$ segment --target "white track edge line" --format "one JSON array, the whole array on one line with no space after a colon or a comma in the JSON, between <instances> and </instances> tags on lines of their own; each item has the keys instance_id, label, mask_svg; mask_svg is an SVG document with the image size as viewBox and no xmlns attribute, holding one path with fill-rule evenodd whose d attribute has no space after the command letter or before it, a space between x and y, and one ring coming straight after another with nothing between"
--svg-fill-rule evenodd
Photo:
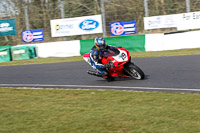
<instances>
[{"instance_id":1,"label":"white track edge line","mask_svg":"<svg viewBox=\"0 0 200 133\"><path fill-rule=\"evenodd\" d=\"M79 88L77 87L83 88L81 87L86 88L106 88L115 89L119 88L126 89L136 89L151 90L166 90L171 91L169 90L174 91L193 91L200 92L200 87L199 89L179 88L161 88L145 87L137 87L121 86L98 86L82 85L53 85L37 84L0 84L0 87L75 87Z\"/></svg>"}]
</instances>

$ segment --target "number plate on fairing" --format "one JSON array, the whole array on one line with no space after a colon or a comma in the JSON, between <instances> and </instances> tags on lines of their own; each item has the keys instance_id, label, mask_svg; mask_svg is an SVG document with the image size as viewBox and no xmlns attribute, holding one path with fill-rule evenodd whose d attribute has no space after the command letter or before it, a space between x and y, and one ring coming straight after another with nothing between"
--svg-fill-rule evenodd
<instances>
[{"instance_id":1,"label":"number plate on fairing","mask_svg":"<svg viewBox=\"0 0 200 133\"><path fill-rule=\"evenodd\" d=\"M122 50L119 49L120 52L119 55L115 56L112 57L117 61L120 62L128 61L128 56L126 52Z\"/></svg>"}]
</instances>

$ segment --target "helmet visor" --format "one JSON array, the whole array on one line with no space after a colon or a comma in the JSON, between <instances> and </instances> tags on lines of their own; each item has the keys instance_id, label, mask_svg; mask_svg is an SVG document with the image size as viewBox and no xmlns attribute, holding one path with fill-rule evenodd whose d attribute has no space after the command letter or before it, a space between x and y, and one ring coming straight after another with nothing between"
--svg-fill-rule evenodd
<instances>
[{"instance_id":1,"label":"helmet visor","mask_svg":"<svg viewBox=\"0 0 200 133\"><path fill-rule=\"evenodd\" d=\"M101 45L98 47L102 50L105 49L105 45Z\"/></svg>"}]
</instances>

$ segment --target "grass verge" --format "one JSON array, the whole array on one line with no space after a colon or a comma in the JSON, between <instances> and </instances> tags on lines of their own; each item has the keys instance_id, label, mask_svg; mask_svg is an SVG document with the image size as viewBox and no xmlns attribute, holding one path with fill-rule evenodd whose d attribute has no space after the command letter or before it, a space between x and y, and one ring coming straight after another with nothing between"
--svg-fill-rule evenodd
<instances>
[{"instance_id":1,"label":"grass verge","mask_svg":"<svg viewBox=\"0 0 200 133\"><path fill-rule=\"evenodd\" d=\"M54 58L42 58L36 59L22 60L16 61L4 62L0 63L0 66L18 65L33 64L38 64L51 63L66 62L79 61L83 61L83 60L82 56L78 56L76 57L70 57ZM198 49L186 49L176 50L162 51L146 52L132 52L131 55L134 58L151 57L169 56L183 55L187 55L200 54L200 48L196 48Z\"/></svg>"},{"instance_id":2,"label":"grass verge","mask_svg":"<svg viewBox=\"0 0 200 133\"><path fill-rule=\"evenodd\" d=\"M149 133L195 133L200 131L200 105L199 107L200 99L200 94L182 93L170 93L148 92L121 91L111 90L51 90L43 89L39 90L4 88L0 88L0 132L3 133L75 133Z\"/></svg>"}]
</instances>

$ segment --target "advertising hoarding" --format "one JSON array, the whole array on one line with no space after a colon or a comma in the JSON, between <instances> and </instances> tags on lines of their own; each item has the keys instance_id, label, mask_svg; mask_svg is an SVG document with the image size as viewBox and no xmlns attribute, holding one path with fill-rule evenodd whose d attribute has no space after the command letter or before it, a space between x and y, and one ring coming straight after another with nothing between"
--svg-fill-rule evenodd
<instances>
[{"instance_id":1,"label":"advertising hoarding","mask_svg":"<svg viewBox=\"0 0 200 133\"><path fill-rule=\"evenodd\" d=\"M172 28L177 27L176 21L177 15L167 15L163 16L158 16L148 17L144 17L144 29L147 30L153 29L164 28Z\"/></svg>"},{"instance_id":2,"label":"advertising hoarding","mask_svg":"<svg viewBox=\"0 0 200 133\"><path fill-rule=\"evenodd\" d=\"M136 34L136 21L134 20L131 21L117 22L110 23L110 31L112 36L126 35L135 34Z\"/></svg>"},{"instance_id":3,"label":"advertising hoarding","mask_svg":"<svg viewBox=\"0 0 200 133\"><path fill-rule=\"evenodd\" d=\"M200 29L200 12L192 12L188 13L185 13L169 15L157 16L148 17L144 17L144 29L147 30L153 29L166 28L177 28L178 31L184 30L195 29Z\"/></svg>"},{"instance_id":4,"label":"advertising hoarding","mask_svg":"<svg viewBox=\"0 0 200 133\"><path fill-rule=\"evenodd\" d=\"M62 19L51 20L50 22L51 26L51 33L52 37L59 37L66 36L79 35L88 34L103 33L102 26L102 20L101 15L94 15L92 16L78 17L74 18Z\"/></svg>"},{"instance_id":5,"label":"advertising hoarding","mask_svg":"<svg viewBox=\"0 0 200 133\"><path fill-rule=\"evenodd\" d=\"M180 14L180 15L177 20L178 25L177 26L177 30L181 30L196 29L200 29L200 12L192 12L188 13L184 13Z\"/></svg>"},{"instance_id":6,"label":"advertising hoarding","mask_svg":"<svg viewBox=\"0 0 200 133\"><path fill-rule=\"evenodd\" d=\"M17 35L16 28L16 24L15 19L8 19L4 20L0 20L0 36L10 36Z\"/></svg>"},{"instance_id":7,"label":"advertising hoarding","mask_svg":"<svg viewBox=\"0 0 200 133\"><path fill-rule=\"evenodd\" d=\"M44 41L43 30L44 29L36 29L34 30L30 30L22 31L22 38L23 42L26 42L24 43L29 42Z\"/></svg>"}]
</instances>

